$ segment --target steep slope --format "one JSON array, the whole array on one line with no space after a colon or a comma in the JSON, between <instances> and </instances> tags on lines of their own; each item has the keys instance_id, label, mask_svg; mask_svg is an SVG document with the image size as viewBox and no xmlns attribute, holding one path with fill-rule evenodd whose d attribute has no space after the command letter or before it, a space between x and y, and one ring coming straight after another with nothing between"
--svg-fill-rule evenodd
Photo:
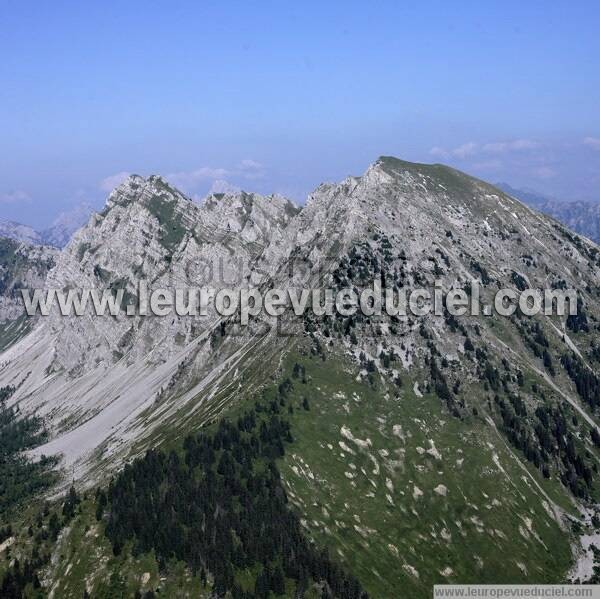
<instances>
[{"instance_id":1,"label":"steep slope","mask_svg":"<svg viewBox=\"0 0 600 599\"><path fill-rule=\"evenodd\" d=\"M585 506L595 506L598 496L598 352L597 348L599 248L483 182L440 165L417 165L383 157L362 177L316 191L299 218L305 222L296 230L289 225L289 256L302 255L302 264L327 260L338 267L321 270L321 278L336 287L365 288L376 278L398 288L434 287L471 289L473 279L480 281L482 302L489 302L498 288L576 288L581 301L579 318L535 317L398 317L375 319L327 317L305 319L310 349L303 354L320 358L312 367L300 353L296 358L309 382L298 390L299 404L306 395L316 412L298 416L297 444L283 470L290 495L311 534L340 555L375 596L391 597L395 588L412 588L411 596L428 596L433 583L448 581L558 581L566 577L570 551L569 515L589 523ZM590 577L593 560L589 552L575 576ZM508 552L515 557L508 565L504 557Z\"/></svg>"},{"instance_id":2,"label":"steep slope","mask_svg":"<svg viewBox=\"0 0 600 599\"><path fill-rule=\"evenodd\" d=\"M213 195L199 207L157 177L132 177L110 195L106 208L72 239L48 277L48 285L57 288L106 286L123 288L132 296L141 277L152 287L220 286L368 288L376 280L396 289L461 289L470 295L478 282L482 304L491 302L498 288L575 288L579 297L579 316L453 316L447 312L417 316L284 315L274 330L270 318L258 317L245 329L236 326L236 318L221 319L211 310L206 317L48 318L0 356L0 384L17 388L10 401L45 418L53 438L34 454L64 453L63 465L82 485L97 481L149 447L177 445L185 433L209 425L222 415L236 417L241 405L258 397L287 408L294 440L278 460L286 490L307 534L330 549L374 597L393 597L400 586L416 597L429 596L434 582L551 582L564 580L573 561L574 531L595 534L589 521L597 509L600 386L598 332L600 313L600 249L492 186L442 165L421 165L382 156L361 176L318 187L301 211L282 198L242 194ZM575 576L591 576L589 551ZM79 593L82 582L68 581ZM60 576L69 578L66 562Z\"/></svg>"},{"instance_id":3,"label":"steep slope","mask_svg":"<svg viewBox=\"0 0 600 599\"><path fill-rule=\"evenodd\" d=\"M152 431L151 416L157 411L156 424L161 424L167 416L168 398L177 391L190 398L220 379L219 366L232 357L223 349L217 356L211 351L210 334L218 319L212 307L205 316L181 317L130 316L100 317L91 314L91 308L84 317L63 317L56 308L29 336L3 356L7 360L0 376L3 384L19 388L11 400L47 419L56 436L50 443L39 448L39 453L62 453L65 468L78 467L81 473L89 471L91 455L112 457L115 451L122 459L131 442ZM251 265L296 211L292 204L281 198L266 199L252 194L209 198L201 208L158 177L144 178L133 176L109 196L105 209L80 230L60 255L45 284L50 289L124 289L126 300L134 300L141 280L151 289L239 286L248 278ZM240 356L249 350L242 345L231 348L230 354Z\"/></svg>"}]
</instances>

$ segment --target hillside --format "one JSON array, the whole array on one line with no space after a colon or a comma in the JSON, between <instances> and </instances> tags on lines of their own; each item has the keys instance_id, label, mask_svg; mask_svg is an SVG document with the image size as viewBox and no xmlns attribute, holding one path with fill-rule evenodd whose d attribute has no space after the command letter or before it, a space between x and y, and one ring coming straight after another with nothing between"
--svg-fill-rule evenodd
<instances>
[{"instance_id":1,"label":"hillside","mask_svg":"<svg viewBox=\"0 0 600 599\"><path fill-rule=\"evenodd\" d=\"M278 325L262 315L245 328L209 309L208 316L62 317L56 312L24 329L0 355L0 387L6 389L5 409L20 408L8 421L30 415L44 434L14 446L32 458L57 455L61 462L47 465L61 475L48 508L34 501L19 515L6 511L1 518L13 526L9 555L33 560L32 547L48 558L38 564L40 592L62 597L157 591L172 596L225 596L292 596L395 597L400 587L411 597L428 597L435 582L552 582L593 576L594 555L590 545L597 534L600 380L599 374L600 248L491 185L442 165L423 165L382 156L361 176L316 188L302 209L281 197L242 193L215 194L198 206L159 177L131 177L109 195L104 211L92 217L57 256L44 282L49 288L104 287L125 289L133 301L140 279L155 288L205 286L267 289L316 286L362 290L377 280L397 289L434 288L471 290L477 280L485 302L500 288L576 288L580 302L579 317L531 316L396 316L284 315ZM273 513L273 531L264 532L254 510ZM207 541L205 530L224 538L221 558ZM162 514L168 514L168 528L151 535L145 522L162 526ZM255 547L256 535L273 539L272 545ZM189 509L190 497L198 497L198 511ZM30 524L47 534L28 534ZM289 554L301 556L295 569ZM74 492L59 500L73 483ZM286 530L295 541L285 544Z\"/></svg>"}]
</instances>

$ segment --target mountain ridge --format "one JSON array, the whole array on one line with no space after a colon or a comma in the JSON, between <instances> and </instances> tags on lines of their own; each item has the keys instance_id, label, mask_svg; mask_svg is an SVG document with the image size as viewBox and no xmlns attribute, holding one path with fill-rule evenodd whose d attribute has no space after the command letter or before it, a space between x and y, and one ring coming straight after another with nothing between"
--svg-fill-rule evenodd
<instances>
[{"instance_id":1,"label":"mountain ridge","mask_svg":"<svg viewBox=\"0 0 600 599\"><path fill-rule=\"evenodd\" d=\"M315 264L336 261L355 238L362 238L376 222L390 228L398 227L397 206L403 206L403 236L413 244L407 256L430 272L432 263L422 262L432 243L455 262L463 276L470 273L472 264L506 247L505 238L518 235L519 228L533 240L537 254L548 246L533 234L542 222L527 209L506 206L507 196L494 196L494 187L448 168L429 167L383 158L375 162L362 177L351 177L336 185L320 187L311 195L305 208L290 218L286 202L266 202L271 211L254 215L263 219L261 227L247 218L241 206L245 198L257 197L237 193L197 206L160 177L132 177L110 194L104 211L93 217L87 227L79 231L60 255L47 280L53 288L123 285L128 293L135 294L134 279L142 277L151 285L167 288L176 285L199 286L215 283L201 274L198 263L225 259L225 271L234 276L237 284L249 281L258 286L266 277L284 283L284 264L295 251ZM51 336L58 335L49 368L76 378L80 372L108 368L124 359L131 365L147 354L151 363L158 364L176 355L182 339L184 345L202 330L209 331L218 320L214 312L203 326L185 319L139 318L134 326L129 318L102 320L65 319L54 313L45 324ZM467 235L479 250L460 248L445 235L450 226L459 238ZM498 269L494 261L485 261L485 269L510 283L510 274ZM486 241L496 228L498 241ZM553 259L557 264L564 260L559 251ZM133 259L123 261L124 247ZM530 230L524 225L525 219L532 220ZM434 233L431 225L443 222ZM242 257L242 271L235 272ZM380 197L391 198L381 204ZM501 261L510 262L508 254Z\"/></svg>"},{"instance_id":2,"label":"mountain ridge","mask_svg":"<svg viewBox=\"0 0 600 599\"><path fill-rule=\"evenodd\" d=\"M276 406L286 397L296 440L280 462L283 484L308 533L341 557L374 597L391 597L391 586L405 584L421 597L436 580L488 580L498 569L496 545L512 556L505 568L511 580L536 581L566 577L574 560L571 545L584 559L576 577L591 577L592 549L578 546L570 528L575 520L591 535L597 534L589 520L598 510L598 411L600 407L599 350L594 339L600 326L600 252L598 246L492 186L449 167L413 164L382 156L360 176L317 187L301 210L283 199L244 193L217 195L198 206L158 177L130 178L110 194L104 211L93 216L57 257L45 284L59 289L91 286L122 288L132 295L140 278L156 289L206 286L262 289L316 286L362 290L378 279L397 289L433 288L469 290L476 279L488 303L498 288L577 288L583 313L576 319L545 316L519 317L383 316L379 319L308 314L298 319L286 314L278 323L262 314L241 328L236 317L221 317L211 309L206 318L135 316L64 318L55 313L36 322L0 354L0 387L15 387L7 403L44 420L49 436L28 455L62 455L63 487L74 480L80 489L100 485L131 460L238 413L249 402L267 395ZM436 550L418 556L413 547L428 538ZM205 267L218 261L220 273Z\"/></svg>"}]
</instances>

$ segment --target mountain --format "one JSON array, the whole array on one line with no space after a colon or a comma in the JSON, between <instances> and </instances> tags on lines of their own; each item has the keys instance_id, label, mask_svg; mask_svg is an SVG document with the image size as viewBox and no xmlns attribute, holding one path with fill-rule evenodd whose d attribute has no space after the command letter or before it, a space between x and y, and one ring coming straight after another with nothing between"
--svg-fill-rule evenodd
<instances>
[{"instance_id":1,"label":"mountain","mask_svg":"<svg viewBox=\"0 0 600 599\"><path fill-rule=\"evenodd\" d=\"M78 205L69 211L63 212L57 217L50 227L40 231L36 231L32 227L11 221L0 219L0 237L3 237L25 242L30 244L52 246L52 247L61 248L65 246L76 231L87 222L93 210L90 204L83 203Z\"/></svg>"},{"instance_id":2,"label":"mountain","mask_svg":"<svg viewBox=\"0 0 600 599\"><path fill-rule=\"evenodd\" d=\"M109 195L104 210L94 215L57 256L44 284L50 288L121 288L134 301L141 280L153 289L212 286L216 289L369 288L375 279L396 290L439 287L472 293L478 281L482 302L491 303L497 289L576 288L580 306L578 317L515 314L509 317L439 314L370 317L360 314L255 315L244 328L236 315L222 317L211 307L205 316L60 316L56 311L35 321L0 354L0 385L6 410L17 410L28 434L13 433L15 452L26 451L36 488L21 484L9 498L0 489L0 514L13 528L4 536L13 556L29 560L42 588L60 597L157 592L171 596L248 596L365 597L429 597L435 583L544 583L592 579L598 530L599 363L600 249L593 243L493 186L445 166L417 164L381 156L363 175L319 186L301 209L284 198L237 192L213 194L198 206L159 177L131 177ZM10 507L38 501L39 507L7 518ZM40 488L51 503L44 507L35 496Z\"/></svg>"},{"instance_id":3,"label":"mountain","mask_svg":"<svg viewBox=\"0 0 600 599\"><path fill-rule=\"evenodd\" d=\"M508 194L549 215L563 223L573 230L591 239L600 244L600 203L579 201L567 202L551 199L532 191L516 189L505 183L498 183L496 186Z\"/></svg>"},{"instance_id":4,"label":"mountain","mask_svg":"<svg viewBox=\"0 0 600 599\"><path fill-rule=\"evenodd\" d=\"M17 241L21 241L32 244L42 244L42 238L41 234L30 227L16 222L2 219L0 219L0 235L1 237L13 239Z\"/></svg>"},{"instance_id":5,"label":"mountain","mask_svg":"<svg viewBox=\"0 0 600 599\"><path fill-rule=\"evenodd\" d=\"M52 246L62 248L69 242L74 233L88 221L93 210L92 206L87 203L81 203L72 208L71 210L60 213L51 226L40 233L41 239L43 244Z\"/></svg>"}]
</instances>

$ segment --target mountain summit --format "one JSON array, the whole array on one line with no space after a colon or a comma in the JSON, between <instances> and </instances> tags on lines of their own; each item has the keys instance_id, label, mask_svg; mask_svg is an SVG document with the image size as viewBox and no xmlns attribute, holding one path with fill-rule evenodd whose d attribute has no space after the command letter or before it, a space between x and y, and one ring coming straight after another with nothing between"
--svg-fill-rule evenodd
<instances>
[{"instance_id":1,"label":"mountain summit","mask_svg":"<svg viewBox=\"0 0 600 599\"><path fill-rule=\"evenodd\" d=\"M583 530L590 525L598 497L600 353L596 339L600 314L600 252L597 246L489 184L446 166L411 163L382 156L361 176L317 187L302 209L282 197L242 193L212 194L198 206L159 177L131 177L111 193L103 211L93 217L54 258L45 282L49 288L122 288L133 297L141 279L151 288L225 286L262 288L313 286L364 289L377 279L398 290L424 287L470 291L476 281L486 302L501 288L576 288L580 299L579 317L533 316L384 316L378 319L313 314L282 319L285 334L267 326L252 326L240 333L235 321L210 310L207 317L130 316L65 318L55 314L35 320L4 349L0 359L0 387L14 388L7 403L43 420L49 436L29 452L31 456L60 456L64 484L74 479L82 489L101 484L148 449L173 446L184 434L213 427L217 421L238 415L257 396L261 410L290 417L289 451L277 455L283 486L309 537L331 550L374 597L391 597L402 586L411 597L427 596L434 582L502 581L551 582L564 579L576 561L573 521ZM572 575L582 579L592 575L588 550ZM56 578L75 585L66 573Z\"/></svg>"}]
</instances>

